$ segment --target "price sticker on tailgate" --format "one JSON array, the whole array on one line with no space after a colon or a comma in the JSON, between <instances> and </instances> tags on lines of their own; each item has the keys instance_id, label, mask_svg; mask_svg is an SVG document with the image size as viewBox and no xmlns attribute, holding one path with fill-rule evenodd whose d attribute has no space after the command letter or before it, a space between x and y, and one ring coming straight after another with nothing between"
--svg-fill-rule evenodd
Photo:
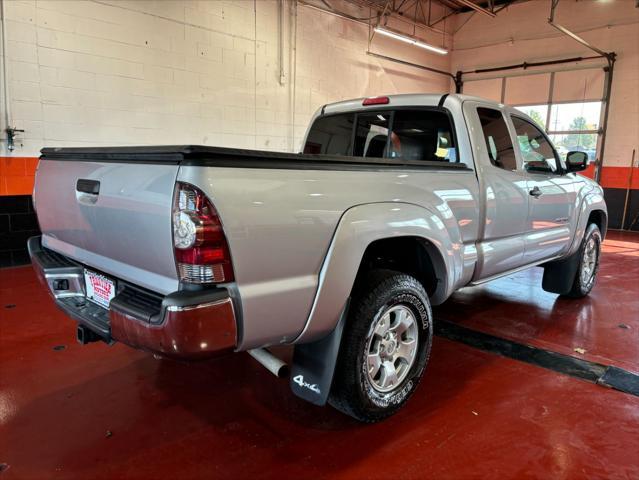
<instances>
[{"instance_id":1,"label":"price sticker on tailgate","mask_svg":"<svg viewBox=\"0 0 639 480\"><path fill-rule=\"evenodd\" d=\"M116 293L116 286L114 281L100 274L84 269L84 273L86 288L86 297L90 300L105 308L109 309L109 303Z\"/></svg>"}]
</instances>

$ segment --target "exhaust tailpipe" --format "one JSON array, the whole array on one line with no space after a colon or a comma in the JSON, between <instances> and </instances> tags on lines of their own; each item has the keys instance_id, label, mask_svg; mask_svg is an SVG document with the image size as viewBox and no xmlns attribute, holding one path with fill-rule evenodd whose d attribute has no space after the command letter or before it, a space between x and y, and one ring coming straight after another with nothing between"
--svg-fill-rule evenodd
<instances>
[{"instance_id":1,"label":"exhaust tailpipe","mask_svg":"<svg viewBox=\"0 0 639 480\"><path fill-rule=\"evenodd\" d=\"M248 350L248 353L256 360L277 377L283 378L289 375L289 368L287 364L280 359L276 357L265 348L259 348L257 349Z\"/></svg>"}]
</instances>

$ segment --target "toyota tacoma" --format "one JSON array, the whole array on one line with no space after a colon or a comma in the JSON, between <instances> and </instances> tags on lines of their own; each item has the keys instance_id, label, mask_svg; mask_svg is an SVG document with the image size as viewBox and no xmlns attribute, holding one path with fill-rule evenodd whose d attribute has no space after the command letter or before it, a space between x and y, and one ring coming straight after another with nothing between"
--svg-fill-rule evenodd
<instances>
[{"instance_id":1,"label":"toyota tacoma","mask_svg":"<svg viewBox=\"0 0 639 480\"><path fill-rule=\"evenodd\" d=\"M35 271L61 309L76 321L79 342L119 342L163 356L184 359L205 359L228 352L248 351L273 372L282 373L282 364L267 347L292 344L294 350L290 368L290 386L295 394L318 405L329 404L361 421L376 422L398 411L415 391L429 358L433 333L432 305L442 304L453 292L534 266L544 267L543 289L568 297L585 297L594 286L608 216L601 187L577 173L588 166L587 154L575 150L561 157L543 130L522 112L504 105L464 95L409 94L358 99L325 105L316 112L307 131L301 153L281 153L190 145L99 148L43 148L33 195L42 236L31 238L28 245Z\"/></svg>"}]
</instances>

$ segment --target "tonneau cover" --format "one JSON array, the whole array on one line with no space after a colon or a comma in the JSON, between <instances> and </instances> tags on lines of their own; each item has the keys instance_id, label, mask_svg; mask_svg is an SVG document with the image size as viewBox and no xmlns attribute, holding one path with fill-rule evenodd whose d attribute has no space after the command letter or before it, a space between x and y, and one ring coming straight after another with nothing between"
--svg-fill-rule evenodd
<instances>
[{"instance_id":1,"label":"tonneau cover","mask_svg":"<svg viewBox=\"0 0 639 480\"><path fill-rule=\"evenodd\" d=\"M407 167L425 169L469 169L464 163L376 158L307 154L229 148L199 145L168 145L164 146L81 147L59 148L42 148L41 159L46 160L116 162L135 163L166 163L186 165L202 165L255 168L312 168L320 165L337 168L360 167Z\"/></svg>"}]
</instances>

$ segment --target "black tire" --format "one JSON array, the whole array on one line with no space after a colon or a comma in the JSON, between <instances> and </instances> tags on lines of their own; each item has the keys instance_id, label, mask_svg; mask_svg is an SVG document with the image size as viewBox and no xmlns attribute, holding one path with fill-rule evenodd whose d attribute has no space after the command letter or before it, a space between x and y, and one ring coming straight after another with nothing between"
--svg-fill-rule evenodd
<instances>
[{"instance_id":1,"label":"black tire","mask_svg":"<svg viewBox=\"0 0 639 480\"><path fill-rule=\"evenodd\" d=\"M370 423L382 420L397 412L407 401L417 387L429 358L432 344L433 326L432 314L428 297L421 283L409 275L387 270L378 270L371 273L354 295L343 335L334 378L329 398L330 405L342 412L360 421ZM411 329L412 334L416 333L416 352L411 366L405 361L405 377L389 391L379 392L369 377L368 369L369 339L375 325L379 325L381 317L391 310L408 310L413 317L415 327ZM393 349L398 349L399 343L395 343Z\"/></svg>"},{"instance_id":2,"label":"black tire","mask_svg":"<svg viewBox=\"0 0 639 480\"><path fill-rule=\"evenodd\" d=\"M579 264L570 291L562 296L573 298L581 298L587 296L595 285L599 265L602 239L601 233L597 225L593 223L588 226L584 235L579 251ZM595 254L594 265L592 273L587 279L584 279L582 273L587 266L588 262L585 256L586 249L589 248L590 241L594 242Z\"/></svg>"}]
</instances>

